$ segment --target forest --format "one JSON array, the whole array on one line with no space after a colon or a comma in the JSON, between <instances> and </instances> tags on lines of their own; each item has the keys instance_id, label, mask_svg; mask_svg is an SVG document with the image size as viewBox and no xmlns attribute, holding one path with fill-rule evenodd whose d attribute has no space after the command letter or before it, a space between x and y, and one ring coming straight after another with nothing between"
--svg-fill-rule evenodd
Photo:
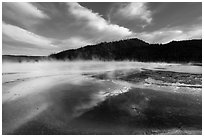
<instances>
[{"instance_id":1,"label":"forest","mask_svg":"<svg viewBox=\"0 0 204 137\"><path fill-rule=\"evenodd\" d=\"M94 45L90 45L77 49L66 50L58 53L56 54L52 54L48 57L50 58L60 60L96 60L109 61L114 60L118 61L127 60L133 61L152 62L196 62L201 63L202 61L202 41L201 39L189 40L178 41L174 41L164 44L150 44L139 39L135 38L134 39L130 39L111 42L104 42Z\"/></svg>"}]
</instances>

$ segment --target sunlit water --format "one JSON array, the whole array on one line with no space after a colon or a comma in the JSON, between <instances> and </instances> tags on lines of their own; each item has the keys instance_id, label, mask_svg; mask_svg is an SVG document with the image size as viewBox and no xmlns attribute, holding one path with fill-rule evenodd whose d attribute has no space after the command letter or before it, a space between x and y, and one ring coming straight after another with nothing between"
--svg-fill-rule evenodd
<instances>
[{"instance_id":1,"label":"sunlit water","mask_svg":"<svg viewBox=\"0 0 204 137\"><path fill-rule=\"evenodd\" d=\"M150 78L146 79L146 82L133 83L125 81L109 79L103 80L97 79L83 74L95 74L107 72L113 72L116 70L122 70L127 71L132 69L139 72L144 70L142 69L158 70L169 71L190 73L201 74L203 69L199 66L194 66L186 64L184 65L179 64L157 63L126 62L85 62L80 61L76 62L50 62L28 63L3 63L2 86L2 99L3 107L2 105L3 134L19 134L30 130L31 134L36 134L32 133L39 128L43 130L39 134L46 134L48 129L50 133L56 134L61 132L70 134L72 131L79 130L83 131L89 129L73 129L70 124L74 119L79 117L111 96L115 96L129 91L134 88L147 89L152 89L164 92L188 93L196 97L197 102L201 104L201 85L195 85L199 87L193 88L190 86L184 87L180 87L174 83L169 86L159 86L154 84L155 80ZM145 101L147 102L149 98L146 96Z\"/></svg>"}]
</instances>

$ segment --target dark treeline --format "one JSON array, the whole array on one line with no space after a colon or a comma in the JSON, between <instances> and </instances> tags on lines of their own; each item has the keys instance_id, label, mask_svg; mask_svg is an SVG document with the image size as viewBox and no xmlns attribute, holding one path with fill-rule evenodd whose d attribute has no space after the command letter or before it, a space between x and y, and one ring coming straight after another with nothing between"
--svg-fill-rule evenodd
<instances>
[{"instance_id":1,"label":"dark treeline","mask_svg":"<svg viewBox=\"0 0 204 137\"><path fill-rule=\"evenodd\" d=\"M154 61L161 62L197 62L201 63L202 61L202 40L193 40L175 41L165 44L150 44L136 38L134 39L123 40L112 42L105 42L95 45L91 45L87 46L77 49L73 49L60 52L56 54L52 54L48 57L50 57L53 59L62 60L76 60L80 59L85 60L89 60L96 59L105 61L114 60L120 61L121 60L127 60L148 62L151 61L156 62Z\"/></svg>"},{"instance_id":2,"label":"dark treeline","mask_svg":"<svg viewBox=\"0 0 204 137\"><path fill-rule=\"evenodd\" d=\"M3 55L2 58L2 62L6 62L4 61L9 62L20 62L18 63L25 62L37 62L43 60L48 60L48 57L44 56L33 56L19 55Z\"/></svg>"}]
</instances>

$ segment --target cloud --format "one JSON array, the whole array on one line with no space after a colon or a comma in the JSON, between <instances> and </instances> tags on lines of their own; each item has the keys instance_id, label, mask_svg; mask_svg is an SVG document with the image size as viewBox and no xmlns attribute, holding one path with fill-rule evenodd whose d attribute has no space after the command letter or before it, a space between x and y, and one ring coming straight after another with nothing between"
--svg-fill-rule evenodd
<instances>
[{"instance_id":1,"label":"cloud","mask_svg":"<svg viewBox=\"0 0 204 137\"><path fill-rule=\"evenodd\" d=\"M83 29L80 30L85 31L88 33L92 33L94 38L98 37L98 41L109 41L122 38L127 37L133 34L130 30L126 28L115 24L111 24L109 23L97 13L95 13L92 11L84 7L77 3L67 3L68 7L68 12L74 16L77 20L79 22L81 22L81 26L83 26Z\"/></svg>"},{"instance_id":2,"label":"cloud","mask_svg":"<svg viewBox=\"0 0 204 137\"><path fill-rule=\"evenodd\" d=\"M15 41L17 42L11 42L13 43L7 42L3 42L2 45L2 54L5 55L33 55L37 56L48 55L52 53L55 53L56 51L56 49L39 48L39 47L37 48L31 44L30 44L19 42Z\"/></svg>"},{"instance_id":3,"label":"cloud","mask_svg":"<svg viewBox=\"0 0 204 137\"><path fill-rule=\"evenodd\" d=\"M41 54L43 49L47 49L44 54L49 54L48 51L57 52L63 50L79 48L87 45L91 45L106 41L112 41L136 37L151 43L165 43L174 40L178 40L196 38L201 38L202 33L201 31L202 25L198 26L189 26L193 24L195 25L201 22L201 17L198 21L190 22L179 24L174 22L182 22L183 18L181 17L182 20L173 20L168 27L166 21L161 26L160 23L170 17L165 17L158 20L155 10L158 11L158 9L152 7L151 3L111 3L110 9L105 9L110 17L110 21L102 17L106 17L87 8L82 6L78 3L7 3L3 2L2 7L2 15L3 25L2 23L3 37L2 42L4 49L8 49L8 45L10 45L9 51L15 53L20 53L22 49L29 47L27 51L31 49L37 53L37 49ZM179 18L183 12L181 12L178 17ZM173 13L177 19L177 14ZM55 48L51 45L58 46ZM17 48L13 49L15 45ZM160 28L166 26L166 28Z\"/></svg>"},{"instance_id":4,"label":"cloud","mask_svg":"<svg viewBox=\"0 0 204 137\"><path fill-rule=\"evenodd\" d=\"M40 47L45 47L43 48L52 47L56 47L52 44L52 40L45 37L43 37L28 31L19 27L8 24L7 24L3 22L2 24L2 28L3 40L5 40L9 38L13 39L10 41L17 41L30 44Z\"/></svg>"},{"instance_id":5,"label":"cloud","mask_svg":"<svg viewBox=\"0 0 204 137\"><path fill-rule=\"evenodd\" d=\"M32 4L31 3L15 2L3 2L2 7L2 13L3 17L7 19L7 20L11 20L16 22L25 26L29 26L37 23L40 22L40 19L48 19L49 17L44 12L40 10Z\"/></svg>"},{"instance_id":6,"label":"cloud","mask_svg":"<svg viewBox=\"0 0 204 137\"><path fill-rule=\"evenodd\" d=\"M152 18L152 13L147 7L147 3L142 3L135 2L131 3L121 4L119 8L116 10L115 14L117 14L117 16L121 16L122 18L130 20L140 20L145 22L149 24L150 22L151 24Z\"/></svg>"},{"instance_id":7,"label":"cloud","mask_svg":"<svg viewBox=\"0 0 204 137\"><path fill-rule=\"evenodd\" d=\"M49 19L54 21L53 25L47 20L44 22L31 28L29 27L25 29L14 25L3 23L3 39L4 45L8 44L12 45L16 41L24 43L27 43L29 47L34 46L32 47L48 48L53 49L57 45L56 52L58 52L62 50L73 49L79 48L87 45L91 45L103 41L109 41L116 40L127 37L133 34L129 29L119 26L115 24L110 24L98 14L88 9L83 7L77 3L68 3L64 5L66 5L67 15L65 13L64 19L60 17L60 27L58 19L53 17ZM27 23L30 25L28 22L32 22L32 18L40 19L44 19L49 18L48 16L39 11L39 14L31 14L35 11L31 10L32 12L27 13L22 15L24 19L29 15L34 17L28 18ZM57 37L46 38L53 35ZM57 36L63 34L63 37L59 37ZM42 25L41 29L37 28ZM38 34L44 35L45 36L36 35ZM26 44L23 44L25 49ZM16 10L18 8L12 8ZM54 34L50 34L51 31ZM26 10L25 8L21 11ZM58 31L53 31L56 29ZM43 34L42 32L46 30ZM48 34L48 36L45 35Z\"/></svg>"},{"instance_id":8,"label":"cloud","mask_svg":"<svg viewBox=\"0 0 204 137\"><path fill-rule=\"evenodd\" d=\"M87 45L91 45L93 44L92 42L88 40L83 38L84 37L79 37L75 36L74 38L74 36L67 39L58 41L55 43L55 44L63 49L74 49L82 47Z\"/></svg>"},{"instance_id":9,"label":"cloud","mask_svg":"<svg viewBox=\"0 0 204 137\"><path fill-rule=\"evenodd\" d=\"M202 37L202 27L200 26L192 26L187 28L183 28L181 27L167 28L163 28L159 30L151 32L146 32L138 33L136 36L143 40L148 42L151 43L167 43L173 40L179 40L196 39L201 39Z\"/></svg>"}]
</instances>

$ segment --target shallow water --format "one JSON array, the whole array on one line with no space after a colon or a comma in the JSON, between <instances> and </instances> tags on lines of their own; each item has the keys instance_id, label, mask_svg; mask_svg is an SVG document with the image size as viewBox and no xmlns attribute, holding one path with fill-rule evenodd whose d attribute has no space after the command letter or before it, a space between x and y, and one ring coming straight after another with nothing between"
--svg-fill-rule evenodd
<instances>
[{"instance_id":1,"label":"shallow water","mask_svg":"<svg viewBox=\"0 0 204 137\"><path fill-rule=\"evenodd\" d=\"M200 77L202 70L201 66L184 65L178 64L156 63L126 62L50 62L28 63L3 63L2 86L2 114L3 134L146 134L154 134L153 130L157 130L156 134L163 133L163 134L170 133L175 130L182 134L184 129L188 133L201 134L200 126L202 116L201 108L202 104L201 91L202 89L201 84L188 85L184 83L185 86L180 86L181 83L171 83L154 79L156 76L146 78L138 77L139 81L134 81L117 78L119 76L126 76L135 73L141 73L145 69L157 71L156 70L180 72L190 73L190 75L196 74ZM157 129L153 129L151 124L141 126L140 123L145 121L147 123L153 121ZM101 79L92 75L107 74L107 79ZM178 121L183 129L182 132L177 126ZM160 110L155 106L164 104ZM155 121L161 121L167 124L159 124ZM187 123L183 122L187 119L191 119ZM121 74L114 74L119 70ZM163 113L161 118L158 113ZM151 119L152 115L156 119ZM168 100L168 103L162 103ZM107 106L107 100L109 103Z\"/></svg>"}]
</instances>

